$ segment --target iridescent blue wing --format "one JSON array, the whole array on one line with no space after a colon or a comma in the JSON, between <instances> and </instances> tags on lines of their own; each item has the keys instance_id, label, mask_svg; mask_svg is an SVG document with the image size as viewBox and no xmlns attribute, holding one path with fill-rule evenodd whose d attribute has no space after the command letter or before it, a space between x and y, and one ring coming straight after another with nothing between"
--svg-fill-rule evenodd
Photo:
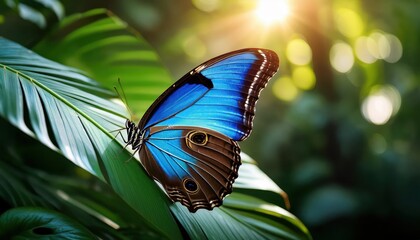
<instances>
[{"instance_id":1,"label":"iridescent blue wing","mask_svg":"<svg viewBox=\"0 0 420 240\"><path fill-rule=\"evenodd\" d=\"M139 129L146 129L152 126L192 126L206 128L219 132L236 141L244 140L250 134L255 111L255 106L261 91L266 85L270 78L276 73L279 63L278 57L273 51L262 49L244 49L222 55L204 63L187 74L174 84L161 95L148 110L139 124Z\"/></svg>"}]
</instances>

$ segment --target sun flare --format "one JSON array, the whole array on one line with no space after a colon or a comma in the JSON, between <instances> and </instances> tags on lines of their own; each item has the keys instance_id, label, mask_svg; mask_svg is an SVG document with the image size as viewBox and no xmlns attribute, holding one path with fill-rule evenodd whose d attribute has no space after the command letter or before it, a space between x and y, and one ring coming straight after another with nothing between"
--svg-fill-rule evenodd
<instances>
[{"instance_id":1,"label":"sun flare","mask_svg":"<svg viewBox=\"0 0 420 240\"><path fill-rule=\"evenodd\" d=\"M285 21L289 15L290 13L290 7L287 0L259 0L259 1L255 10L255 13L258 18L261 22L265 24L270 25L274 23L281 23Z\"/></svg>"}]
</instances>

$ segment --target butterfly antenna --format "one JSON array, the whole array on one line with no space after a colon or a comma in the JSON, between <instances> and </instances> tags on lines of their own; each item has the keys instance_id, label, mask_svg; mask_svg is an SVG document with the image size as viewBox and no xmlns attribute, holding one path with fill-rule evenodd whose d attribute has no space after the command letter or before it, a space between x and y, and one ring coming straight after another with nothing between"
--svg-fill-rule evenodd
<instances>
[{"instance_id":1,"label":"butterfly antenna","mask_svg":"<svg viewBox=\"0 0 420 240\"><path fill-rule=\"evenodd\" d=\"M117 128L119 129L111 130L110 133L118 132L126 129L127 128Z\"/></svg>"},{"instance_id":2,"label":"butterfly antenna","mask_svg":"<svg viewBox=\"0 0 420 240\"><path fill-rule=\"evenodd\" d=\"M118 83L119 87L121 90L121 95L120 93L117 88L117 87L114 86L114 88L118 96L124 104L130 115L130 119L132 120L134 115L129 106L127 100L126 95L124 91L124 89L121 82L120 78L118 78Z\"/></svg>"}]
</instances>

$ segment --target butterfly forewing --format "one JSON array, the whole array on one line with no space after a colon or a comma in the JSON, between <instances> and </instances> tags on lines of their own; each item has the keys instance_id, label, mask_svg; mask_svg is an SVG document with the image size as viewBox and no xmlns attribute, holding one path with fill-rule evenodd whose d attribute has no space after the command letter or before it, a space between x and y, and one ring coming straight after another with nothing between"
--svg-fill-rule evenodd
<instances>
[{"instance_id":1,"label":"butterfly forewing","mask_svg":"<svg viewBox=\"0 0 420 240\"><path fill-rule=\"evenodd\" d=\"M240 50L217 57L202 64L183 77L161 95L146 113L139 126L141 128L146 128L154 125L161 126L193 126L211 129L221 133L237 141L243 140L250 134L255 111L255 105L261 91L266 85L268 81L277 71L279 62L277 55L269 50L253 49Z\"/></svg>"}]
</instances>

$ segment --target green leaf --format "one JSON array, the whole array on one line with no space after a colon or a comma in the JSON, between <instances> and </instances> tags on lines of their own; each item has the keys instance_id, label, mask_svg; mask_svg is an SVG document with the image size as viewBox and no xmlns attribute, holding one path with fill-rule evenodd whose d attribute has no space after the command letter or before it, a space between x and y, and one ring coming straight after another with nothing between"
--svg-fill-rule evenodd
<instances>
[{"instance_id":1,"label":"green leaf","mask_svg":"<svg viewBox=\"0 0 420 240\"><path fill-rule=\"evenodd\" d=\"M18 13L20 17L35 24L41 28L47 28L47 21L44 11L48 10L54 13L57 17L59 19L63 18L64 14L64 9L60 1L56 0L37 0L33 1L27 0L6 0L5 2L6 6L14 10Z\"/></svg>"},{"instance_id":2,"label":"green leaf","mask_svg":"<svg viewBox=\"0 0 420 240\"><path fill-rule=\"evenodd\" d=\"M88 139L85 131L73 131L76 129L83 130L82 119L86 118L90 124L95 125L99 131L106 135L111 135L103 128L112 129L119 128L124 121L124 114L123 109L113 102L100 97L101 96L112 97L111 93L75 70L43 58L28 50L3 38L0 38L0 94L1 100L0 115L7 119L14 125L29 135L33 136L52 149L60 149L63 154L78 165L103 179L92 143L79 141ZM48 131L48 127L52 128L54 137ZM26 109L29 116L23 116ZM47 117L50 121L48 126ZM107 105L108 109L102 107Z\"/></svg>"},{"instance_id":3,"label":"green leaf","mask_svg":"<svg viewBox=\"0 0 420 240\"><path fill-rule=\"evenodd\" d=\"M178 203L170 207L192 239L197 239L292 239L312 239L305 226L294 216L285 210L275 205L266 202L257 198L238 193L233 193L224 200L224 205L211 211L204 210L200 210L195 213L191 213Z\"/></svg>"},{"instance_id":4,"label":"green leaf","mask_svg":"<svg viewBox=\"0 0 420 240\"><path fill-rule=\"evenodd\" d=\"M49 9L54 12L56 16L60 19L64 17L64 9L60 1L58 0L35 0L35 2L37 2L41 4L44 7L48 9Z\"/></svg>"},{"instance_id":5,"label":"green leaf","mask_svg":"<svg viewBox=\"0 0 420 240\"><path fill-rule=\"evenodd\" d=\"M76 221L64 215L54 211L42 208L28 207L22 207L9 210L3 213L0 217L0 239L44 239L48 238L61 239L95 239L95 236L79 223Z\"/></svg>"},{"instance_id":6,"label":"green leaf","mask_svg":"<svg viewBox=\"0 0 420 240\"><path fill-rule=\"evenodd\" d=\"M81 69L91 76L110 88L117 85L120 79L130 107L137 116L141 117L154 100L170 85L170 78L168 72L162 65L157 54L145 40L141 37L139 33L135 32L125 23L108 11L103 9L98 9L74 15L64 19L54 31L34 48L35 51L53 60Z\"/></svg>"},{"instance_id":7,"label":"green leaf","mask_svg":"<svg viewBox=\"0 0 420 240\"><path fill-rule=\"evenodd\" d=\"M113 189L151 225L165 236L176 238L180 236L179 229L168 208L168 199L148 176L138 162L133 159L128 161L131 157L129 153L123 149L109 132L120 128L124 123L126 114L123 108L109 99L113 96L111 91L105 89L76 70L48 60L12 42L0 37L0 115L22 131L62 154L77 165L110 184Z\"/></svg>"},{"instance_id":8,"label":"green leaf","mask_svg":"<svg viewBox=\"0 0 420 240\"><path fill-rule=\"evenodd\" d=\"M2 162L0 162L0 199L2 199L6 202L11 206L47 206L39 197L34 195L31 191L29 191L23 183L17 179L19 172L17 172L13 169L10 168ZM4 155L1 157L5 157Z\"/></svg>"},{"instance_id":9,"label":"green leaf","mask_svg":"<svg viewBox=\"0 0 420 240\"><path fill-rule=\"evenodd\" d=\"M16 164L17 159L12 156L7 156L7 151L0 161L0 201L5 202L7 206L13 207L30 206L38 206L56 210L74 219L81 223L100 239L123 239L131 234L125 231L130 231L137 236L143 236L149 238L155 238L159 235L142 221L142 217L128 205L115 193L97 179L92 178L82 179L78 176L74 177L61 176L57 176L20 164Z\"/></svg>"},{"instance_id":10,"label":"green leaf","mask_svg":"<svg viewBox=\"0 0 420 240\"><path fill-rule=\"evenodd\" d=\"M287 193L283 191L280 187L263 172L258 167L255 160L254 161L251 157L244 153L241 153L242 166L239 169L239 175L238 179L234 182L234 191L240 192L246 194L263 199L269 202L273 203L277 205L282 205L286 207L286 208L290 208L290 205Z\"/></svg>"},{"instance_id":11,"label":"green leaf","mask_svg":"<svg viewBox=\"0 0 420 240\"><path fill-rule=\"evenodd\" d=\"M41 28L45 28L47 24L46 25L46 20L44 16L41 12L36 9L32 8L32 7L25 4L19 4L17 7L19 15L24 19L34 23L35 24L39 27Z\"/></svg>"},{"instance_id":12,"label":"green leaf","mask_svg":"<svg viewBox=\"0 0 420 240\"><path fill-rule=\"evenodd\" d=\"M271 235L275 238L286 239L311 239L308 229L303 224L303 223L292 214L282 208L264 201L255 197L237 193L231 195L225 200L224 207L229 214L234 217L243 224L247 225L248 224L258 232L262 232L263 235Z\"/></svg>"}]
</instances>

